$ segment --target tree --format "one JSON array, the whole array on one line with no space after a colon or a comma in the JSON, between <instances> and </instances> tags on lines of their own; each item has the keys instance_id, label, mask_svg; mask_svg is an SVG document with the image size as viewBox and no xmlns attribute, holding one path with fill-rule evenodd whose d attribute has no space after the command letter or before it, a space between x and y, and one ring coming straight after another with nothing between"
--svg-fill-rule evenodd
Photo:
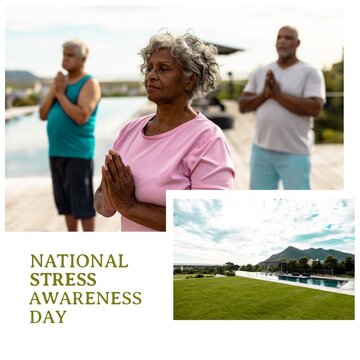
<instances>
[{"instance_id":1,"label":"tree","mask_svg":"<svg viewBox=\"0 0 360 360\"><path fill-rule=\"evenodd\" d=\"M183 269L183 273L186 274L194 274L196 272L194 268L190 267L187 267Z\"/></svg>"},{"instance_id":2,"label":"tree","mask_svg":"<svg viewBox=\"0 0 360 360\"><path fill-rule=\"evenodd\" d=\"M320 260L316 260L312 263L311 267L311 271L316 272L314 273L318 272L323 269L323 267Z\"/></svg>"},{"instance_id":3,"label":"tree","mask_svg":"<svg viewBox=\"0 0 360 360\"><path fill-rule=\"evenodd\" d=\"M226 262L224 266L228 268L232 268L234 265L234 263L230 262Z\"/></svg>"},{"instance_id":4,"label":"tree","mask_svg":"<svg viewBox=\"0 0 360 360\"><path fill-rule=\"evenodd\" d=\"M323 70L326 87L326 92L334 94L336 96L327 97L324 109L316 119L315 124L315 136L317 142L342 143L343 141L343 95L342 97L343 89L343 72L344 62L343 60L335 64L328 70Z\"/></svg>"},{"instance_id":5,"label":"tree","mask_svg":"<svg viewBox=\"0 0 360 360\"><path fill-rule=\"evenodd\" d=\"M344 264L347 272L354 272L354 258L352 257L347 257Z\"/></svg>"},{"instance_id":6,"label":"tree","mask_svg":"<svg viewBox=\"0 0 360 360\"><path fill-rule=\"evenodd\" d=\"M249 272L253 271L253 266L251 264L247 264L245 270L247 271L251 271Z\"/></svg>"},{"instance_id":7,"label":"tree","mask_svg":"<svg viewBox=\"0 0 360 360\"><path fill-rule=\"evenodd\" d=\"M324 268L327 269L331 270L333 272L336 268L338 264L338 259L331 255L328 255L324 263Z\"/></svg>"},{"instance_id":8,"label":"tree","mask_svg":"<svg viewBox=\"0 0 360 360\"><path fill-rule=\"evenodd\" d=\"M203 274L213 274L214 272L214 268L212 267L205 267L203 270Z\"/></svg>"},{"instance_id":9,"label":"tree","mask_svg":"<svg viewBox=\"0 0 360 360\"><path fill-rule=\"evenodd\" d=\"M298 261L298 263L301 269L306 270L304 269L309 269L308 261L309 261L308 257L305 256L301 257Z\"/></svg>"},{"instance_id":10,"label":"tree","mask_svg":"<svg viewBox=\"0 0 360 360\"><path fill-rule=\"evenodd\" d=\"M230 270L235 271L239 269L239 265L235 265L234 263L230 262L226 262L224 266L226 269Z\"/></svg>"},{"instance_id":11,"label":"tree","mask_svg":"<svg viewBox=\"0 0 360 360\"><path fill-rule=\"evenodd\" d=\"M346 272L346 268L344 262L339 262L341 263L338 263L336 268L335 271L336 274L341 275L345 273Z\"/></svg>"},{"instance_id":12,"label":"tree","mask_svg":"<svg viewBox=\"0 0 360 360\"><path fill-rule=\"evenodd\" d=\"M215 274L224 274L224 266L216 266L215 269Z\"/></svg>"},{"instance_id":13,"label":"tree","mask_svg":"<svg viewBox=\"0 0 360 360\"><path fill-rule=\"evenodd\" d=\"M291 259L293 260L289 260L288 265L288 271L291 271L289 272L297 270L299 266L298 267L298 263L296 259Z\"/></svg>"}]
</instances>

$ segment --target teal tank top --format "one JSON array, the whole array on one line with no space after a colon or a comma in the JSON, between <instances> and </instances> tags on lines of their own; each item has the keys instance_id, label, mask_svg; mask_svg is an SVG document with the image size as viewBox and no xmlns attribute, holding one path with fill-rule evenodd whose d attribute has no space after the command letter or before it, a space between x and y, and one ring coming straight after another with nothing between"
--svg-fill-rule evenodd
<instances>
[{"instance_id":1,"label":"teal tank top","mask_svg":"<svg viewBox=\"0 0 360 360\"><path fill-rule=\"evenodd\" d=\"M94 159L95 138L94 135L96 116L98 108L98 104L86 123L82 125L79 125L68 116L62 108L56 99L48 114L47 132L49 141L49 156ZM88 79L89 79L93 76L86 75L77 82L73 84L68 85L65 93L67 97L73 104L77 104L79 94L81 89Z\"/></svg>"}]
</instances>

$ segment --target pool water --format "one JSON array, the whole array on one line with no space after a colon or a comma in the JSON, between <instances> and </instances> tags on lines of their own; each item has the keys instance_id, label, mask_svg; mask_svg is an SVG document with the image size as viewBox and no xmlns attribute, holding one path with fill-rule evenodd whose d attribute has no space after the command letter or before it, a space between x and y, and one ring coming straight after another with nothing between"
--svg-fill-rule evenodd
<instances>
[{"instance_id":1,"label":"pool water","mask_svg":"<svg viewBox=\"0 0 360 360\"><path fill-rule=\"evenodd\" d=\"M23 116L7 121L5 125L5 159L6 177L49 176L48 143L46 128L46 121L41 121L37 112L30 115ZM101 166L104 162L105 155L112 146L123 124L133 119L134 114L138 108L144 105L147 101L147 97L119 97L117 98L104 98L100 101L95 131L95 146L94 175L100 175L101 171Z\"/></svg>"},{"instance_id":2,"label":"pool water","mask_svg":"<svg viewBox=\"0 0 360 360\"><path fill-rule=\"evenodd\" d=\"M348 281L344 280L328 279L312 277L291 276L283 275L277 275L278 279L283 281L287 281L301 283L311 285L325 286L326 287L339 288L344 285Z\"/></svg>"}]
</instances>

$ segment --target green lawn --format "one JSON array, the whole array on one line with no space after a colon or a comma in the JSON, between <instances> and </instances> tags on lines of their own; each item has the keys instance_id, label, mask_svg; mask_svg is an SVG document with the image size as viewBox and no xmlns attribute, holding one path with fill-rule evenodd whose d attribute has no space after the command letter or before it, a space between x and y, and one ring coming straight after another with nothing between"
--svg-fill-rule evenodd
<instances>
[{"instance_id":1,"label":"green lawn","mask_svg":"<svg viewBox=\"0 0 360 360\"><path fill-rule=\"evenodd\" d=\"M174 274L173 276L174 280L184 279L189 275L185 274Z\"/></svg>"},{"instance_id":2,"label":"green lawn","mask_svg":"<svg viewBox=\"0 0 360 360\"><path fill-rule=\"evenodd\" d=\"M174 319L178 320L185 319L200 319L207 320L234 319L254 320L267 319L271 320L292 319L310 319L314 320L331 319L354 319L354 296L334 293L289 285L280 284L259 280L240 277L235 277L200 279L187 279L174 281Z\"/></svg>"}]
</instances>

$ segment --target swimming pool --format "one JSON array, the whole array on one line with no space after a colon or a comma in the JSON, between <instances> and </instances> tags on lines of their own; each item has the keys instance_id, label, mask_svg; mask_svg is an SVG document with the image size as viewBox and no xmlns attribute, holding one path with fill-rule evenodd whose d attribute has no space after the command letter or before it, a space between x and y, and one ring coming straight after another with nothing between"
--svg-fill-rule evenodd
<instances>
[{"instance_id":1,"label":"swimming pool","mask_svg":"<svg viewBox=\"0 0 360 360\"><path fill-rule=\"evenodd\" d=\"M304 284L322 286L336 288L340 288L348 282L348 281L345 280L329 279L313 277L291 276L287 275L277 275L278 279L283 281L287 281L300 283Z\"/></svg>"},{"instance_id":2,"label":"swimming pool","mask_svg":"<svg viewBox=\"0 0 360 360\"><path fill-rule=\"evenodd\" d=\"M29 176L38 177L49 176L48 143L46 131L46 121L41 121L37 112L30 115L25 115L5 122L5 173L6 177L25 177ZM104 98L100 101L98 114L95 131L96 146L95 144L94 175L100 175L105 156L113 144L117 136L122 125L131 119L138 108L147 103L147 97L117 97L115 98Z\"/></svg>"}]
</instances>

